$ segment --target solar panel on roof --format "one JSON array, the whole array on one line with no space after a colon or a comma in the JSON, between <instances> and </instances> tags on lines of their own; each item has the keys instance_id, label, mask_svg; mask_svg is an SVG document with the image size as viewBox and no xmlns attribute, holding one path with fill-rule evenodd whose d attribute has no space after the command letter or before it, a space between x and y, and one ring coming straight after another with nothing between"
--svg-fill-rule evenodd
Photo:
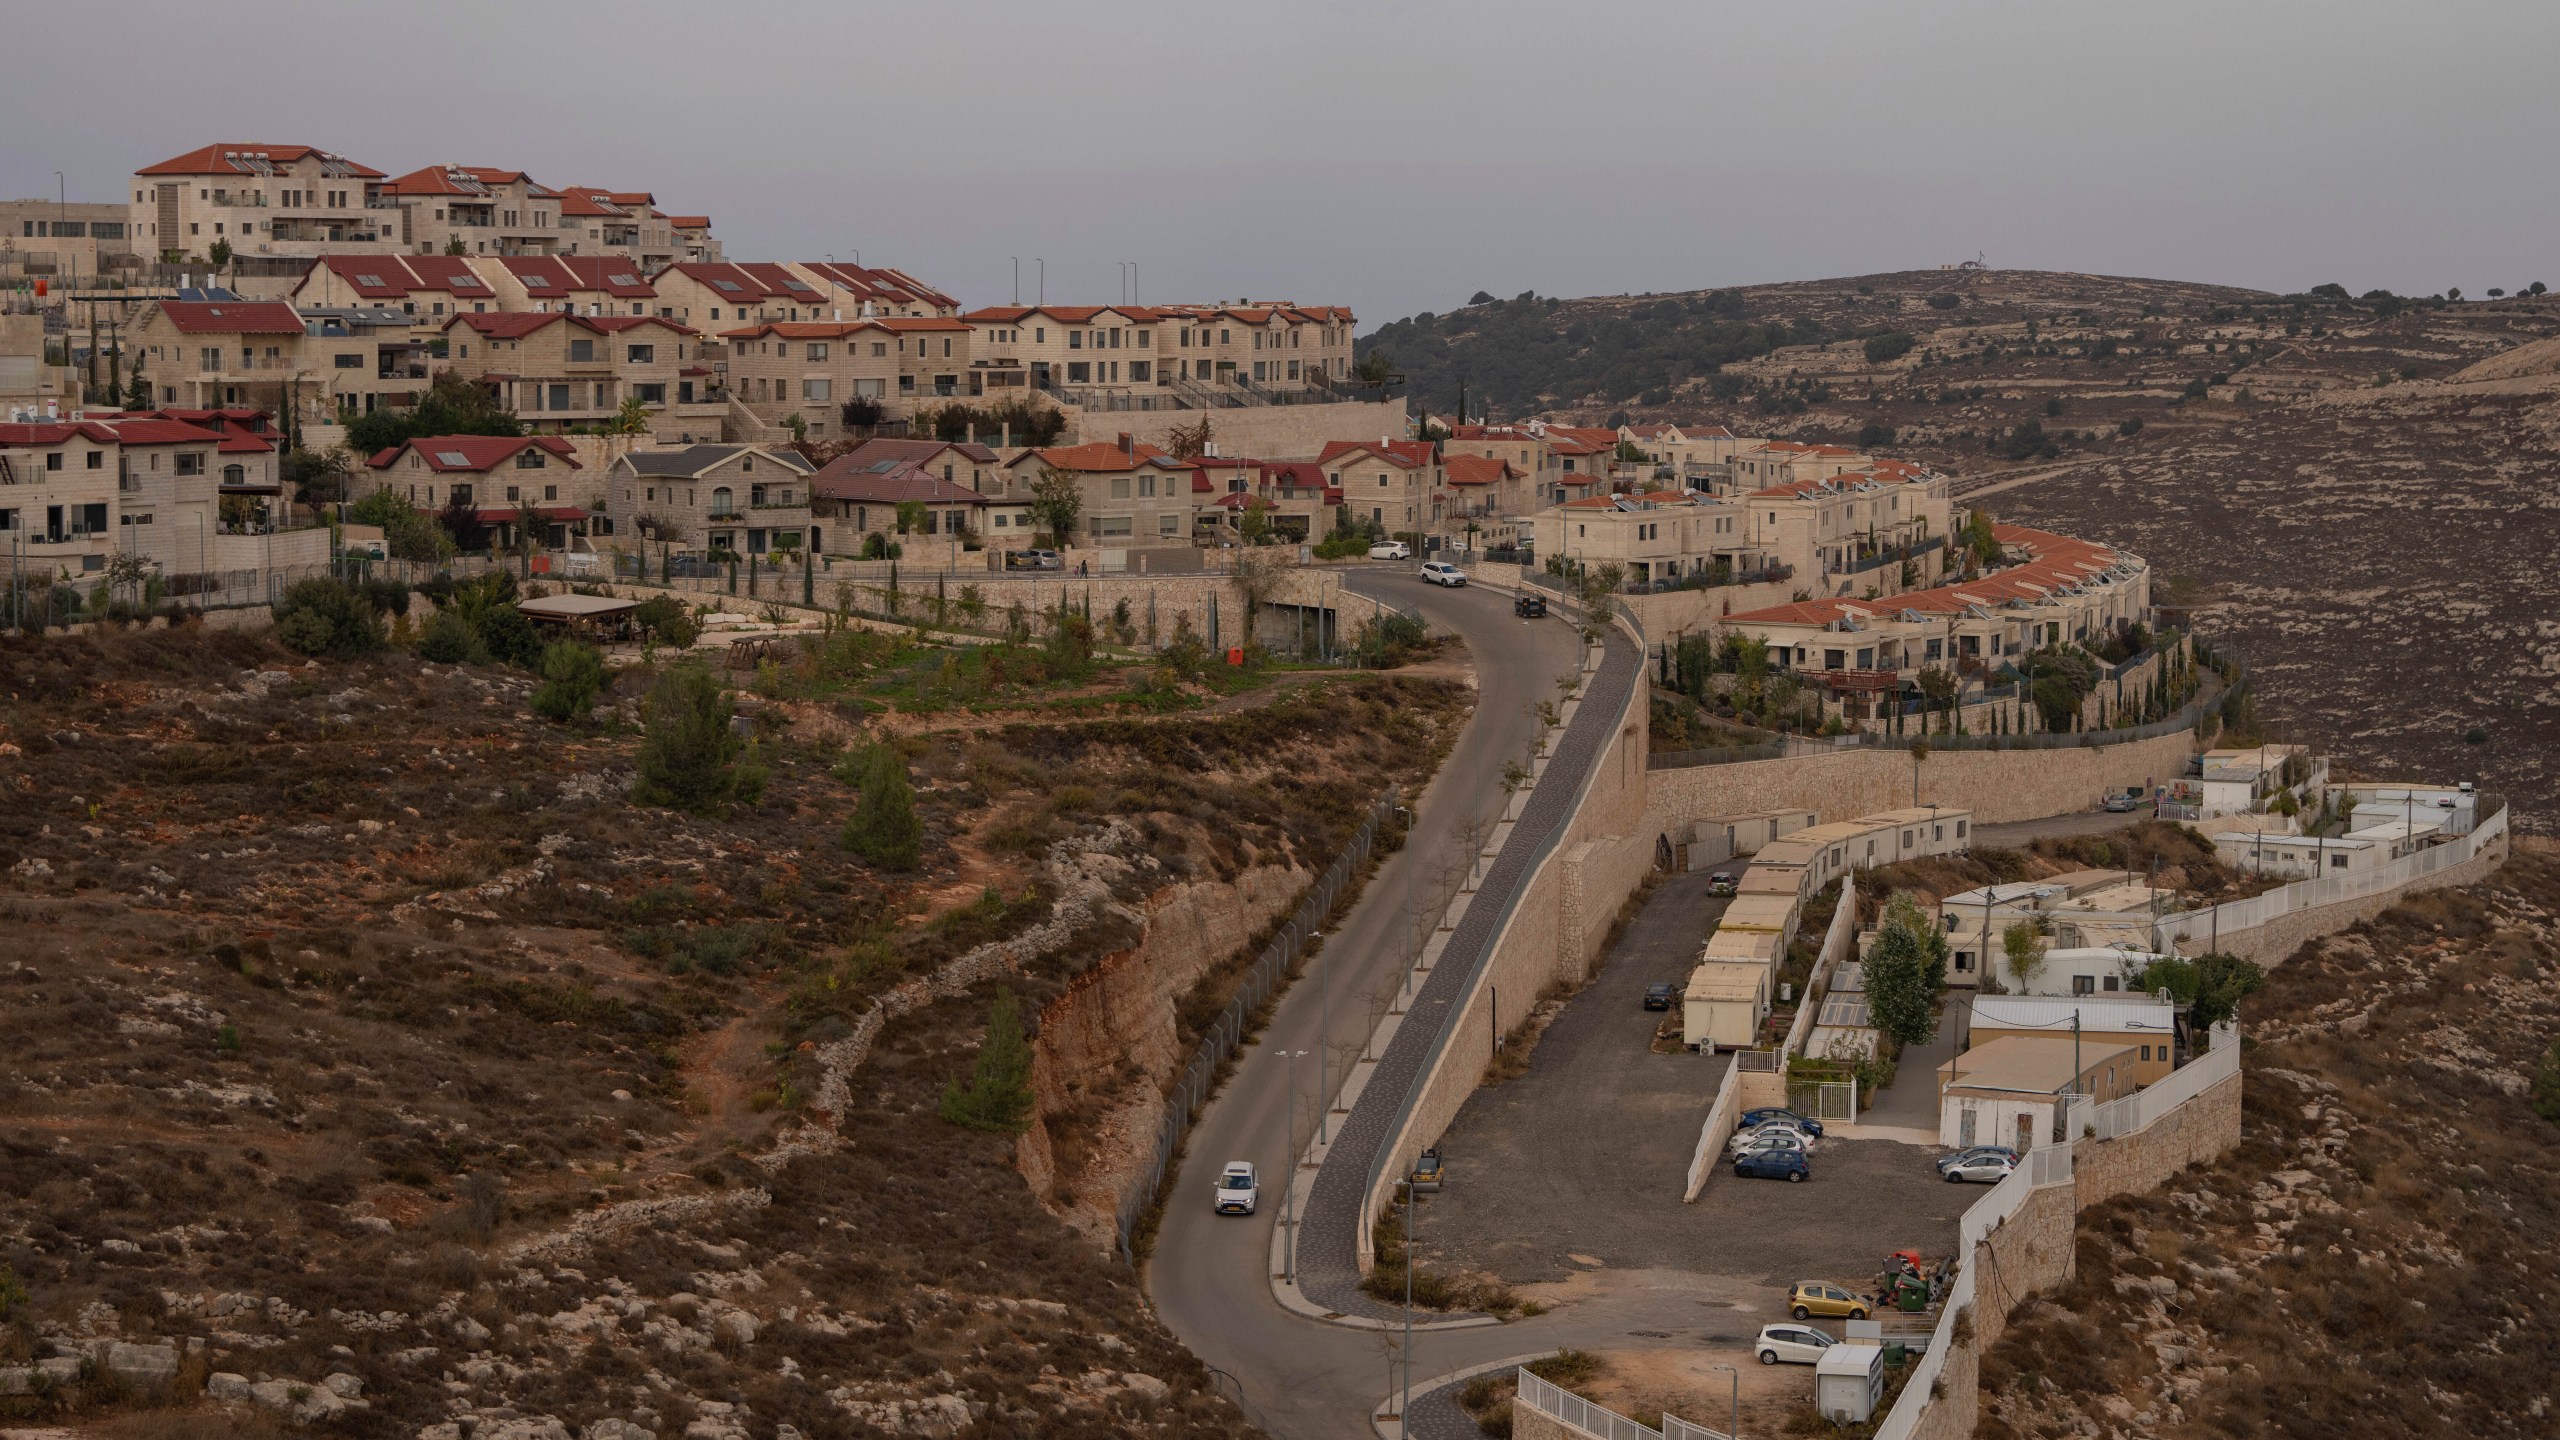
<instances>
[{"instance_id":1,"label":"solar panel on roof","mask_svg":"<svg viewBox=\"0 0 2560 1440\"><path fill-rule=\"evenodd\" d=\"M625 273L615 273L607 275L608 283L616 285L635 285L639 283L635 276Z\"/></svg>"},{"instance_id":2,"label":"solar panel on roof","mask_svg":"<svg viewBox=\"0 0 2560 1440\"><path fill-rule=\"evenodd\" d=\"M438 452L437 457L440 462L447 464L467 467L470 463L467 455L462 452L448 450Z\"/></svg>"},{"instance_id":3,"label":"solar panel on roof","mask_svg":"<svg viewBox=\"0 0 2560 1440\"><path fill-rule=\"evenodd\" d=\"M385 287L385 282L379 275L364 273L358 273L354 278L357 284L373 287L381 288Z\"/></svg>"},{"instance_id":4,"label":"solar panel on roof","mask_svg":"<svg viewBox=\"0 0 2560 1440\"><path fill-rule=\"evenodd\" d=\"M733 281L722 279L716 279L712 282L716 288L726 291L738 291L741 287Z\"/></svg>"}]
</instances>

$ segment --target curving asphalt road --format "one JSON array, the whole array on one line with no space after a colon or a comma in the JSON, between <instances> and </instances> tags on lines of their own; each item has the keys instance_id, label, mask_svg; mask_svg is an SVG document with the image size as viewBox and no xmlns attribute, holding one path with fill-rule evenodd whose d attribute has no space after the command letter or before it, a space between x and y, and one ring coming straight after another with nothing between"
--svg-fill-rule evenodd
<instances>
[{"instance_id":1,"label":"curving asphalt road","mask_svg":"<svg viewBox=\"0 0 2560 1440\"><path fill-rule=\"evenodd\" d=\"M1317 1051L1323 994L1330 992L1330 1040L1336 1048L1365 1036L1374 1017L1363 997L1394 985L1405 964L1409 905L1430 888L1423 877L1479 816L1488 830L1507 802L1497 778L1505 761L1523 757L1535 729L1534 704L1556 695L1555 678L1578 666L1579 639L1562 619L1518 620L1505 593L1424 586L1402 565L1352 571L1351 588L1413 607L1433 625L1465 639L1479 689L1473 717L1418 806L1409 843L1384 863L1254 1045L1242 1052L1234 1075L1194 1129L1144 1279L1164 1320L1206 1363L1239 1379L1250 1415L1276 1436L1334 1437L1361 1432L1387 1381L1387 1354L1379 1334L1336 1327L1288 1312L1273 1297L1268 1256L1290 1160L1309 1133L1317 1084L1312 1056L1295 1062L1298 1145L1288 1142L1288 1066L1279 1051ZM1227 1159L1252 1159L1265 1175L1262 1212L1250 1218L1217 1217L1206 1202L1209 1180ZM1537 1347L1512 1326L1440 1337L1418 1345L1420 1375L1442 1372L1467 1361L1445 1342L1475 1338L1483 1361Z\"/></svg>"}]
</instances>

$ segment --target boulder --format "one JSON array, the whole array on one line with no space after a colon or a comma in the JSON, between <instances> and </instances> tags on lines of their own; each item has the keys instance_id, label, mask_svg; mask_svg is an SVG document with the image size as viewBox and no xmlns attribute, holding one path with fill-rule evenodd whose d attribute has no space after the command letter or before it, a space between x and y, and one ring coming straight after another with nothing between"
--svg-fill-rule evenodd
<instances>
[{"instance_id":1,"label":"boulder","mask_svg":"<svg viewBox=\"0 0 2560 1440\"><path fill-rule=\"evenodd\" d=\"M1160 1378L1141 1372L1123 1372L1120 1377L1122 1383L1143 1400L1153 1403L1161 1403L1170 1397L1170 1386Z\"/></svg>"},{"instance_id":2,"label":"boulder","mask_svg":"<svg viewBox=\"0 0 2560 1440\"><path fill-rule=\"evenodd\" d=\"M244 1375L228 1372L215 1372L208 1377L206 1392L209 1396L221 1399L250 1399L250 1383Z\"/></svg>"},{"instance_id":3,"label":"boulder","mask_svg":"<svg viewBox=\"0 0 2560 1440\"><path fill-rule=\"evenodd\" d=\"M609 1418L591 1423L582 1432L580 1440L657 1440L656 1432L620 1418Z\"/></svg>"},{"instance_id":4,"label":"boulder","mask_svg":"<svg viewBox=\"0 0 2560 1440\"><path fill-rule=\"evenodd\" d=\"M248 1397L260 1406L277 1411L300 1423L333 1418L344 1411L347 1402L327 1388L289 1380L271 1380L249 1384Z\"/></svg>"},{"instance_id":5,"label":"boulder","mask_svg":"<svg viewBox=\"0 0 2560 1440\"><path fill-rule=\"evenodd\" d=\"M176 1377L180 1357L176 1346L171 1344L136 1344L124 1342L109 1342L102 1358L103 1369L129 1384L154 1386L166 1384Z\"/></svg>"},{"instance_id":6,"label":"boulder","mask_svg":"<svg viewBox=\"0 0 2560 1440\"><path fill-rule=\"evenodd\" d=\"M360 1377L348 1372L337 1372L326 1376L322 1382L325 1388L342 1399L349 1400L357 1399L362 1393L364 1382Z\"/></svg>"}]
</instances>

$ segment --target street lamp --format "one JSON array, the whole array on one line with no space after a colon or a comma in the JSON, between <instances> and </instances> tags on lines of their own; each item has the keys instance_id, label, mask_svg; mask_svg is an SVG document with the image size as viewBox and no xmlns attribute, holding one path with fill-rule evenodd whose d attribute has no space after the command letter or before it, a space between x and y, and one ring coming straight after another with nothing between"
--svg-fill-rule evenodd
<instances>
[{"instance_id":1,"label":"street lamp","mask_svg":"<svg viewBox=\"0 0 2560 1440\"><path fill-rule=\"evenodd\" d=\"M1728 1434L1729 1440L1739 1440L1738 1421L1738 1390L1739 1372L1736 1367L1724 1364L1717 1364L1710 1367L1711 1371L1720 1370L1729 1373L1732 1377L1732 1392Z\"/></svg>"},{"instance_id":2,"label":"street lamp","mask_svg":"<svg viewBox=\"0 0 2560 1440\"><path fill-rule=\"evenodd\" d=\"M1284 1214L1284 1279L1294 1282L1295 1236L1294 1213L1294 1178L1297 1167L1294 1121L1294 1061L1309 1052L1284 1050L1278 1053L1287 1065L1287 1139L1284 1148L1285 1169L1283 1178Z\"/></svg>"}]
</instances>

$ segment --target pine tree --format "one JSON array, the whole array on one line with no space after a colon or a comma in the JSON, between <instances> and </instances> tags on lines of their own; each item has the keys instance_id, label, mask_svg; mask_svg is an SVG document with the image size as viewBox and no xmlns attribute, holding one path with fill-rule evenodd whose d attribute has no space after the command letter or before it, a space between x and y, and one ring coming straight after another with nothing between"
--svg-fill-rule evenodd
<instances>
[{"instance_id":1,"label":"pine tree","mask_svg":"<svg viewBox=\"0 0 2560 1440\"><path fill-rule=\"evenodd\" d=\"M890 744L873 745L863 767L860 799L842 834L845 846L876 867L896 871L914 870L919 862L922 827L915 808L904 761Z\"/></svg>"},{"instance_id":2,"label":"pine tree","mask_svg":"<svg viewBox=\"0 0 2560 1440\"><path fill-rule=\"evenodd\" d=\"M1004 1134L1018 1134L1027 1128L1034 1109L1030 1083L1033 1057L1022 1026L1015 1000L1009 990L997 991L985 1037L970 1082L965 1086L956 1078L947 1085L940 1102L940 1114L946 1121L968 1128Z\"/></svg>"},{"instance_id":3,"label":"pine tree","mask_svg":"<svg viewBox=\"0 0 2560 1440\"><path fill-rule=\"evenodd\" d=\"M688 663L673 667L652 692L643 711L646 733L638 758L638 775L631 792L634 802L706 815L724 810L731 804L753 804L760 797L767 772L747 752L746 742L732 732L732 704L706 666Z\"/></svg>"}]
</instances>

